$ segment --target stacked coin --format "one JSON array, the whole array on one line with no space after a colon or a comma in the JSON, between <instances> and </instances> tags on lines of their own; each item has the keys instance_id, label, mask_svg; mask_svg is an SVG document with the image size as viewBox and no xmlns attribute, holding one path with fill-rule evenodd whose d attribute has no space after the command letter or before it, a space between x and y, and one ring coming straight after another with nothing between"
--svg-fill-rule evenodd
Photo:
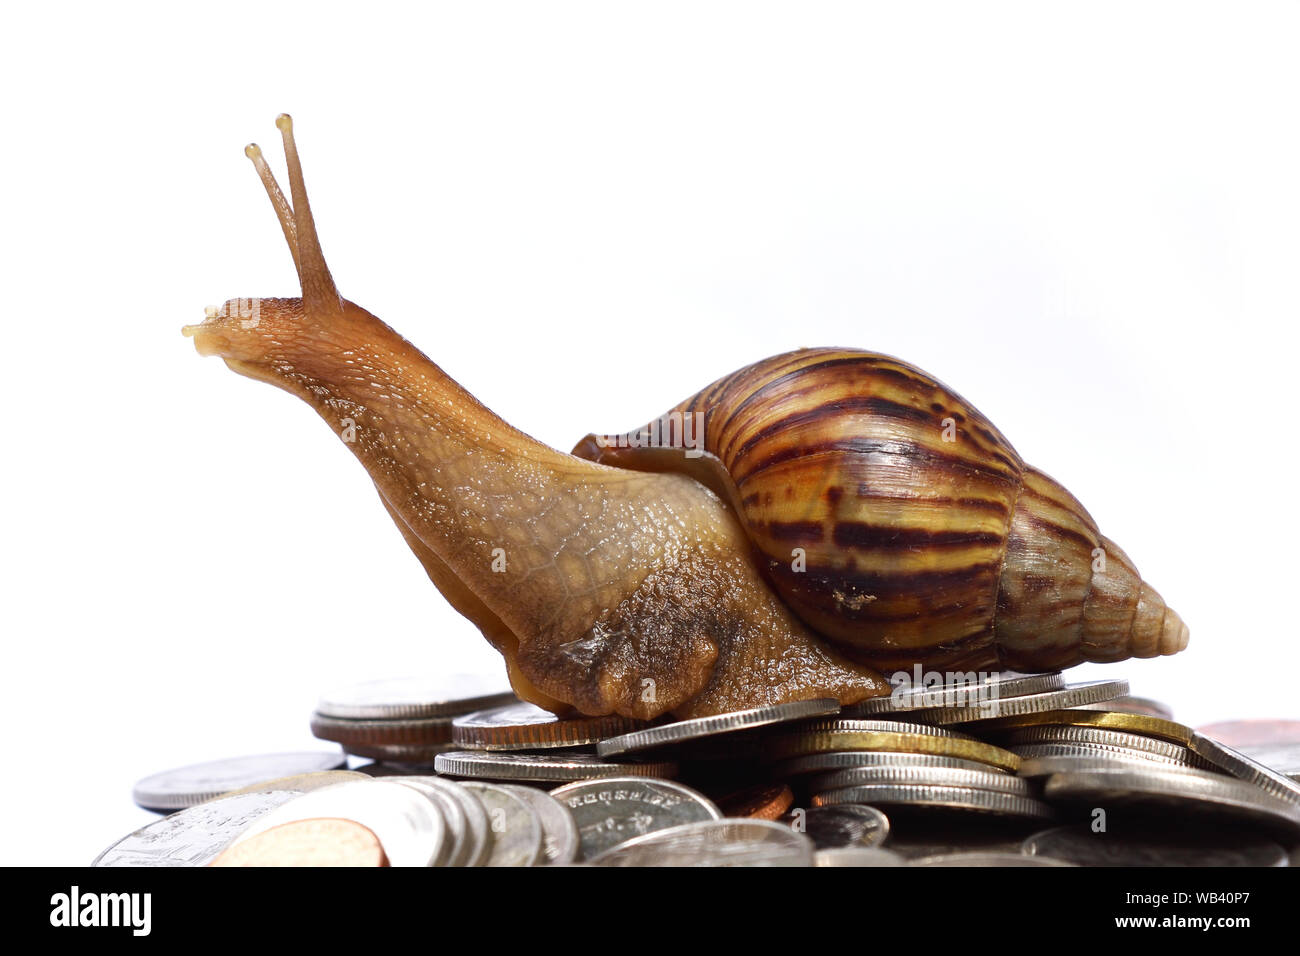
<instances>
[{"instance_id":1,"label":"stacked coin","mask_svg":"<svg viewBox=\"0 0 1300 956\"><path fill-rule=\"evenodd\" d=\"M483 783L461 784L435 776L398 776L380 779L362 776L308 792L268 789L230 795L187 809L136 831L103 852L93 865L102 866L527 866L572 862L578 851L578 830L563 804L541 791Z\"/></svg>"},{"instance_id":2,"label":"stacked coin","mask_svg":"<svg viewBox=\"0 0 1300 956\"><path fill-rule=\"evenodd\" d=\"M518 701L504 681L465 675L436 678L405 678L374 681L335 690L321 698L311 719L311 730L316 737L340 744L345 753L382 761L430 764L436 755L452 747L452 722L455 717L483 708Z\"/></svg>"},{"instance_id":3,"label":"stacked coin","mask_svg":"<svg viewBox=\"0 0 1300 956\"><path fill-rule=\"evenodd\" d=\"M452 721L452 745L461 749L448 750L436 756L434 766L439 774L461 778L496 781L512 781L538 785L629 776L672 777L679 771L676 762L656 760L603 760L594 749L604 739L646 726L643 722L613 715L598 717L577 716L562 718L531 704L518 702L467 714Z\"/></svg>"},{"instance_id":4,"label":"stacked coin","mask_svg":"<svg viewBox=\"0 0 1300 956\"><path fill-rule=\"evenodd\" d=\"M1221 726L1203 734L1174 721L1160 702L1130 697L1125 680L1067 683L1060 674L953 675L842 709L834 699L797 701L689 720L644 723L620 717L557 716L502 694L390 683L328 695L313 718L313 729L381 762L358 769L283 776L180 812L131 835L100 856L100 865L314 865L519 866L576 863L604 866L955 866L1215 864L1284 865L1287 846L1300 841L1300 787L1282 769L1229 745L1238 735L1262 731ZM1216 827L1161 829L1172 808L1180 821L1204 817L1233 822L1233 840L1218 838ZM1089 842L1101 809L1106 840Z\"/></svg>"},{"instance_id":5,"label":"stacked coin","mask_svg":"<svg viewBox=\"0 0 1300 956\"><path fill-rule=\"evenodd\" d=\"M773 774L787 779L810 797L811 806L867 805L879 808L992 814L1002 818L1051 819L1053 810L1037 798L1029 783L1015 774L1020 762L1015 754L950 728L898 719L841 719L810 721L770 739L766 748Z\"/></svg>"},{"instance_id":6,"label":"stacked coin","mask_svg":"<svg viewBox=\"0 0 1300 956\"><path fill-rule=\"evenodd\" d=\"M1063 807L1109 808L1110 813L1123 813L1126 819L1157 819L1171 812L1250 823L1281 834L1300 832L1300 784L1244 753L1168 718L1130 710L1082 708L1015 710L1009 715L963 723L962 730L996 742L1021 757L1020 776L1038 782L1044 799Z\"/></svg>"}]
</instances>

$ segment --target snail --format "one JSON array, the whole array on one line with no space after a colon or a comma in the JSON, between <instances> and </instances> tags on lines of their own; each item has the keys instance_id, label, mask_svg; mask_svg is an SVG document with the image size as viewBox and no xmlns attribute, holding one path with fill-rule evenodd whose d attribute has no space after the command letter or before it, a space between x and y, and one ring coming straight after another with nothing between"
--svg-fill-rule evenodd
<instances>
[{"instance_id":1,"label":"snail","mask_svg":"<svg viewBox=\"0 0 1300 956\"><path fill-rule=\"evenodd\" d=\"M301 298L233 299L185 331L202 355L219 355L233 371L286 389L312 406L366 467L384 507L437 588L501 653L518 696L557 713L689 718L773 703L832 696L846 705L892 690L885 674L900 667L1055 670L1079 663L1173 654L1187 645L1188 629L1065 488L1025 463L998 430L960 396L915 367L880 354L842 349L807 349L776 356L725 376L643 428L619 435L589 435L568 455L533 439L497 417L383 321L340 295L321 253L289 116L279 116L291 191L285 198L257 145L246 148L273 205L298 272Z\"/></svg>"}]
</instances>

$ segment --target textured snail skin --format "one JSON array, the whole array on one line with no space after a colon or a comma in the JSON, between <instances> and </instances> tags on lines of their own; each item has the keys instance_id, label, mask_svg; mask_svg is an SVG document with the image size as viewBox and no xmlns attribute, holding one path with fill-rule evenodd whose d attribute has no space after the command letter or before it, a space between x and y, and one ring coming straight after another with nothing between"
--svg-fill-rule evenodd
<instances>
[{"instance_id":1,"label":"textured snail skin","mask_svg":"<svg viewBox=\"0 0 1300 956\"><path fill-rule=\"evenodd\" d=\"M1188 628L1139 575L1123 551L1099 533L1087 511L1060 484L1025 463L996 428L959 395L915 367L887 356L855 350L807 349L766 359L719 380L656 421L656 447L644 447L650 426L611 439L589 436L574 449L581 456L622 467L686 472L714 489L738 512L774 587L803 620L854 658L888 670L912 666L1054 670L1077 664L1174 653L1187 646ZM685 456L687 437L699 440L703 454ZM680 435L682 423L698 422L698 435ZM806 566L795 569L794 549L802 549Z\"/></svg>"},{"instance_id":2,"label":"textured snail skin","mask_svg":"<svg viewBox=\"0 0 1300 956\"><path fill-rule=\"evenodd\" d=\"M614 469L553 450L504 423L380 319L338 295L316 240L288 117L282 117L293 197L292 212L254 147L248 148L272 197L301 278L303 298L258 299L255 319L248 315L248 300L230 300L200 325L185 328L201 354L220 356L235 371L294 393L314 408L365 467L402 535L450 604L476 624L505 658L512 686L522 698L558 712L613 713L647 719L666 713L688 718L783 701L835 696L846 704L891 690L874 668L848 659L796 617L768 586L738 518L716 494L686 476Z\"/></svg>"},{"instance_id":3,"label":"textured snail skin","mask_svg":"<svg viewBox=\"0 0 1300 956\"><path fill-rule=\"evenodd\" d=\"M1186 630L1064 490L1025 465L991 425L954 395L910 366L867 353L814 350L778 357L727 377L683 405L705 413L708 453L692 459L681 448L609 449L590 438L578 450L625 467L614 467L550 449L502 421L381 320L338 294L320 249L288 116L280 116L293 203L282 194L256 145L247 148L274 206L299 275L302 298L232 300L186 332L202 355L218 355L238 373L276 385L312 406L367 469L385 508L438 589L502 654L518 696L556 712L693 717L788 701L832 696L847 704L891 690L877 668L955 662L1047 669L1073 662L1171 653L1186 643ZM1096 543L1106 548L1107 574L1089 572ZM944 417L957 421L958 442L940 446ZM791 548L806 548L807 572L793 570Z\"/></svg>"}]
</instances>

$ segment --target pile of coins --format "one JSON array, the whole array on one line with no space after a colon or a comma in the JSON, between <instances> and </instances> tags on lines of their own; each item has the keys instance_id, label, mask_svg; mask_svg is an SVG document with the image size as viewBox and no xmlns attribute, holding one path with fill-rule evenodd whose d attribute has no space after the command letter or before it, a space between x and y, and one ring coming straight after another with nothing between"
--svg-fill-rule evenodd
<instances>
[{"instance_id":1,"label":"pile of coins","mask_svg":"<svg viewBox=\"0 0 1300 956\"><path fill-rule=\"evenodd\" d=\"M450 747L453 719L476 710L517 702L509 687L469 675L456 675L443 679L410 678L374 681L344 688L323 696L311 718L311 730L317 738L338 743L345 753L375 760L417 764L431 762L437 754Z\"/></svg>"},{"instance_id":2,"label":"pile of coins","mask_svg":"<svg viewBox=\"0 0 1300 956\"><path fill-rule=\"evenodd\" d=\"M843 708L834 700L803 700L692 720L645 723L619 717L557 718L498 687L418 681L378 682L325 696L311 719L315 735L340 744L345 754L278 755L170 771L137 784L136 802L154 811L179 811L133 833L101 854L95 865L614 866L859 866L1286 865L1300 840L1300 722L1237 722L1193 731L1157 702L1131 697L1123 679L1067 684L1061 674L1006 674L984 679L965 674ZM341 770L348 756L376 762Z\"/></svg>"}]
</instances>

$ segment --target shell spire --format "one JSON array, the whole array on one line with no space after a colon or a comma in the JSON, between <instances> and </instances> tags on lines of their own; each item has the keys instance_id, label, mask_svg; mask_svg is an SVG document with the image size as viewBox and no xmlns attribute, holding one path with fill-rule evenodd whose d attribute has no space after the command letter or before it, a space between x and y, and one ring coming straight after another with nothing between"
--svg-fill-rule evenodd
<instances>
[{"instance_id":1,"label":"shell spire","mask_svg":"<svg viewBox=\"0 0 1300 956\"><path fill-rule=\"evenodd\" d=\"M1188 646L1189 629L1179 616L1141 576L1124 550L1101 534L1088 512L1065 488L1036 469L1026 467L1007 539L1006 555L1000 577L994 632L1000 660L1013 669L1042 670L1058 669L1083 662L1108 662L1173 654Z\"/></svg>"}]
</instances>

